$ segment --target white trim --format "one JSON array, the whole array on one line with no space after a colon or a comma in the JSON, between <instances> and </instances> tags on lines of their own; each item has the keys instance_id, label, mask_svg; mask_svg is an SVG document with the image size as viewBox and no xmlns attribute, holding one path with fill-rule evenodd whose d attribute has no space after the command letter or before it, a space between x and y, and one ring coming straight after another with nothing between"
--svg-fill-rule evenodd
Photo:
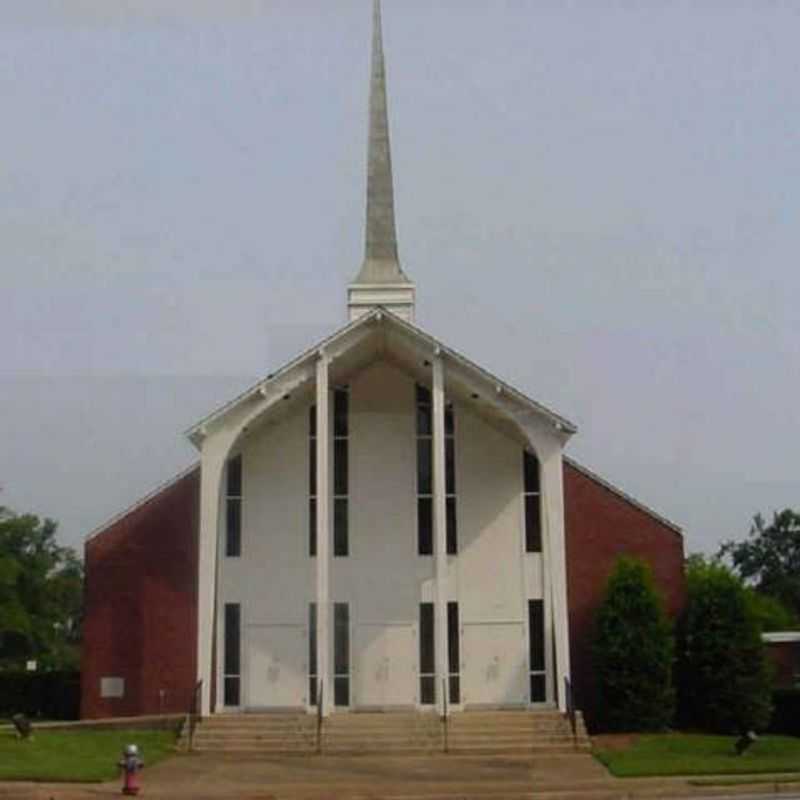
<instances>
[{"instance_id":1,"label":"white trim","mask_svg":"<svg viewBox=\"0 0 800 800\"><path fill-rule=\"evenodd\" d=\"M563 459L564 462L606 489L671 529L676 533L683 536L683 529L678 525L627 493L585 466L580 464L564 454Z\"/></svg>"},{"instance_id":2,"label":"white trim","mask_svg":"<svg viewBox=\"0 0 800 800\"><path fill-rule=\"evenodd\" d=\"M184 469L176 475L162 483L122 511L111 517L90 531L84 538L84 544L87 544L117 522L124 518L143 506L173 485L179 482L200 467L200 462L196 461Z\"/></svg>"},{"instance_id":3,"label":"white trim","mask_svg":"<svg viewBox=\"0 0 800 800\"><path fill-rule=\"evenodd\" d=\"M762 640L766 643L771 644L800 643L800 631L782 631L778 632L770 632L762 633Z\"/></svg>"}]
</instances>

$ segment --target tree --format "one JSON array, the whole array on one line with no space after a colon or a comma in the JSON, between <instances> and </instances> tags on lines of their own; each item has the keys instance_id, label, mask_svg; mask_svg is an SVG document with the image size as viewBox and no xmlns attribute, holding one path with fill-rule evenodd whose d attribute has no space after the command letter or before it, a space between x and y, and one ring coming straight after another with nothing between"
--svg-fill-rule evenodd
<instances>
[{"instance_id":1,"label":"tree","mask_svg":"<svg viewBox=\"0 0 800 800\"><path fill-rule=\"evenodd\" d=\"M31 514L20 515L0 506L0 667L21 668L28 659L36 660L44 668L71 668L77 666L83 578L82 565L73 549L57 545L55 538L57 524L51 519L42 520Z\"/></svg>"},{"instance_id":2,"label":"tree","mask_svg":"<svg viewBox=\"0 0 800 800\"><path fill-rule=\"evenodd\" d=\"M792 611L796 617L800 616L800 513L787 508L774 514L772 524L766 525L763 517L759 514L754 517L748 539L742 542L727 541L722 544L718 555L722 558L729 558L735 571L746 581L752 582L760 593L775 598Z\"/></svg>"},{"instance_id":3,"label":"tree","mask_svg":"<svg viewBox=\"0 0 800 800\"><path fill-rule=\"evenodd\" d=\"M673 639L670 625L660 597L656 591L649 566L640 560L622 556L617 562L607 584L605 596L597 614L594 647L594 661L597 680L600 725L610 730L626 731L659 730L669 726L674 714L675 698L672 682Z\"/></svg>"},{"instance_id":4,"label":"tree","mask_svg":"<svg viewBox=\"0 0 800 800\"><path fill-rule=\"evenodd\" d=\"M683 725L720 733L738 733L749 730L762 730L768 724L771 713L771 676L762 640L759 622L742 580L721 563L695 558L689 560L687 567L687 604L679 626L677 675L680 720Z\"/></svg>"},{"instance_id":5,"label":"tree","mask_svg":"<svg viewBox=\"0 0 800 800\"><path fill-rule=\"evenodd\" d=\"M773 631L783 631L794 630L800 627L800 622L793 612L780 601L774 597L760 593L751 587L746 587L747 600L762 632Z\"/></svg>"}]
</instances>

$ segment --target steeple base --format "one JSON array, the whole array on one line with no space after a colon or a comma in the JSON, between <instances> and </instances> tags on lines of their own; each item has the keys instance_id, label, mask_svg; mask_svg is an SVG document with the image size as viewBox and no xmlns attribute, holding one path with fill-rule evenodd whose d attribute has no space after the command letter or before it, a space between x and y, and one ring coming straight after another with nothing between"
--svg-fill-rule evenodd
<instances>
[{"instance_id":1,"label":"steeple base","mask_svg":"<svg viewBox=\"0 0 800 800\"><path fill-rule=\"evenodd\" d=\"M409 323L414 323L415 287L413 283L353 283L348 288L348 317L351 322L355 320L377 307L382 307Z\"/></svg>"}]
</instances>

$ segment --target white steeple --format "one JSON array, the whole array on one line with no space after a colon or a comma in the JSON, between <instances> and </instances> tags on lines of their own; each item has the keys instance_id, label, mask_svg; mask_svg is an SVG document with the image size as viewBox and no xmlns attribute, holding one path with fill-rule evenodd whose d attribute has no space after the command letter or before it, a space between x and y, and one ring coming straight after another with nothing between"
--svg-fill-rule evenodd
<instances>
[{"instance_id":1,"label":"white steeple","mask_svg":"<svg viewBox=\"0 0 800 800\"><path fill-rule=\"evenodd\" d=\"M368 164L366 202L365 257L360 272L348 288L348 311L350 320L356 319L377 306L383 306L402 318L413 322L414 314L415 286L404 273L399 263L394 212L394 204L386 89L386 83L381 24L380 0L374 0L372 52L369 109Z\"/></svg>"}]
</instances>

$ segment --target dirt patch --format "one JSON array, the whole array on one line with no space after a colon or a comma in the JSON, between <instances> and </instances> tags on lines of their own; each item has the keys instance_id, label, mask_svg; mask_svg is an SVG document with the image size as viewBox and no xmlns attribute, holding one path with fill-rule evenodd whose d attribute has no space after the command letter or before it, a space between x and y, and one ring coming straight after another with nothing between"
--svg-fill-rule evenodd
<instances>
[{"instance_id":1,"label":"dirt patch","mask_svg":"<svg viewBox=\"0 0 800 800\"><path fill-rule=\"evenodd\" d=\"M597 750L624 750L632 747L641 736L638 734L604 734L592 736L593 747Z\"/></svg>"}]
</instances>

